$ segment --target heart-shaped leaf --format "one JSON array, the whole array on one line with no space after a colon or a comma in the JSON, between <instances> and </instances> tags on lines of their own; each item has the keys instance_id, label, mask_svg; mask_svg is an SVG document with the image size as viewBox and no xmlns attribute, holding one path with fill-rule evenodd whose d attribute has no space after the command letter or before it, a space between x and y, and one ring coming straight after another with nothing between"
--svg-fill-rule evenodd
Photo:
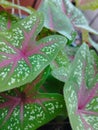
<instances>
[{"instance_id":1,"label":"heart-shaped leaf","mask_svg":"<svg viewBox=\"0 0 98 130\"><path fill-rule=\"evenodd\" d=\"M11 26L17 22L18 22L19 18L14 16L14 15L9 14L6 12L2 12L1 10L0 15L0 31L6 31L6 30L11 28Z\"/></svg>"},{"instance_id":2,"label":"heart-shaped leaf","mask_svg":"<svg viewBox=\"0 0 98 130\"><path fill-rule=\"evenodd\" d=\"M20 88L11 90L11 91L0 93L0 116L1 114L0 121L1 123L0 128L4 130L14 129L15 130L34 130L46 123L53 119L58 115L63 113L65 111L65 107L63 98L64 97L59 94L51 93L52 94L46 93L41 93L38 91L40 86L45 80L48 74L49 70L49 68L46 68L44 72L39 75L33 82L22 87L22 89Z\"/></svg>"},{"instance_id":3,"label":"heart-shaped leaf","mask_svg":"<svg viewBox=\"0 0 98 130\"><path fill-rule=\"evenodd\" d=\"M97 130L98 128L98 107L97 102L98 94L98 75L96 75L96 80L94 79L95 75L94 64L93 58L91 54L87 45L85 44L83 44L80 48L77 53L74 61L72 64L70 71L69 77L66 82L64 89L64 97L66 102L68 113L73 130Z\"/></svg>"},{"instance_id":4,"label":"heart-shaped leaf","mask_svg":"<svg viewBox=\"0 0 98 130\"><path fill-rule=\"evenodd\" d=\"M66 43L67 41L65 37L58 35L49 36L42 39L38 41L36 41L36 38L38 34L41 30L43 26L43 15L38 12L33 11L35 12L31 15L15 24L10 30L6 31L6 34L0 34L0 83L1 83L0 87L0 91L2 91L17 87L18 87L26 83L30 82L37 77L40 73L46 66L50 64L51 61L55 58L57 54Z\"/></svg>"}]
</instances>

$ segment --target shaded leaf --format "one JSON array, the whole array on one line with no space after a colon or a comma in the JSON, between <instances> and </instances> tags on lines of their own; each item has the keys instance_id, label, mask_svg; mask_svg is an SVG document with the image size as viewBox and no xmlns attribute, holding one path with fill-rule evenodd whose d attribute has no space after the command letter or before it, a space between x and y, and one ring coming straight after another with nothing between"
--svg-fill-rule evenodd
<instances>
[{"instance_id":1,"label":"shaded leaf","mask_svg":"<svg viewBox=\"0 0 98 130\"><path fill-rule=\"evenodd\" d=\"M66 82L64 89L64 97L66 102L68 113L73 130L97 130L98 126L98 111L97 102L98 94L97 96L98 89L98 85L97 81L98 79L98 75L96 79L96 83L94 78L95 76L94 63L92 55L90 53L88 46L85 44L83 44L78 51L75 58L74 62L73 62L70 70L70 74L69 77Z\"/></svg>"},{"instance_id":2,"label":"shaded leaf","mask_svg":"<svg viewBox=\"0 0 98 130\"><path fill-rule=\"evenodd\" d=\"M64 45L65 47L65 45L67 41L65 37L58 35L49 36L42 39L38 41L36 41L36 38L43 26L43 15L37 12L34 12L33 14L22 20L13 26L10 30L6 31L6 33L5 35L1 34L0 37L0 80L1 84L0 87L0 91L2 91L10 89L16 87L18 87L26 83L30 82L37 77L42 70L48 65L49 65L51 61L55 58L57 54Z\"/></svg>"}]
</instances>

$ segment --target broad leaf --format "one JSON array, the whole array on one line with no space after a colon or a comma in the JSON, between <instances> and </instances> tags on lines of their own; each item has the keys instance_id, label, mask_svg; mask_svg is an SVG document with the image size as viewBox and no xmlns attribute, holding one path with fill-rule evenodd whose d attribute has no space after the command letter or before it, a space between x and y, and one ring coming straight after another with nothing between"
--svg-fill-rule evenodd
<instances>
[{"instance_id":1,"label":"broad leaf","mask_svg":"<svg viewBox=\"0 0 98 130\"><path fill-rule=\"evenodd\" d=\"M97 101L98 95L98 75L96 75L96 81L94 78L95 76L94 63L92 55L90 53L88 46L85 44L83 44L80 48L77 53L74 61L71 67L69 77L67 81L66 82L64 89L64 97L66 102L68 113L70 119L71 125L73 130L97 130L98 128L98 105Z\"/></svg>"},{"instance_id":2,"label":"broad leaf","mask_svg":"<svg viewBox=\"0 0 98 130\"><path fill-rule=\"evenodd\" d=\"M67 19L69 18L65 16L59 8L59 6L55 4L53 0L49 1L50 0L44 0L41 5L39 9L39 11L41 11L44 15L45 19L44 24L44 26L52 30L59 32L61 34L65 35L68 39L72 39L71 34L72 36L73 29L69 19Z\"/></svg>"},{"instance_id":3,"label":"broad leaf","mask_svg":"<svg viewBox=\"0 0 98 130\"><path fill-rule=\"evenodd\" d=\"M51 0L56 4L57 8L58 6L61 11L62 9L62 13L66 15L67 15L70 20L72 24L75 28L79 28L84 29L92 33L98 34L98 32L97 32L89 26L89 25L85 17L82 12L71 3L70 0Z\"/></svg>"},{"instance_id":4,"label":"broad leaf","mask_svg":"<svg viewBox=\"0 0 98 130\"><path fill-rule=\"evenodd\" d=\"M86 33L90 32L98 35L98 32L93 29L89 26L88 22L82 12L83 11L81 11L77 8L68 0L53 0L49 1L45 0L46 1L43 1L39 9L42 13L43 12L45 19L45 24L44 22L45 27L47 27L60 33L64 35L69 39L72 40L73 38L72 39L73 31L73 27L76 31L77 30L81 29L82 31L86 30L85 34L83 31L83 39L87 41L88 39L88 34Z\"/></svg>"},{"instance_id":5,"label":"broad leaf","mask_svg":"<svg viewBox=\"0 0 98 130\"><path fill-rule=\"evenodd\" d=\"M6 12L0 12L0 31L6 31L6 30L11 28L11 26L17 22L18 22L19 18L14 16L14 15L9 14Z\"/></svg>"},{"instance_id":6,"label":"broad leaf","mask_svg":"<svg viewBox=\"0 0 98 130\"><path fill-rule=\"evenodd\" d=\"M2 91L17 87L18 87L26 83L30 82L37 77L40 73L46 66L50 64L51 61L55 58L57 54L61 49L61 48L65 46L66 42L67 41L65 37L58 35L49 36L42 39L38 41L36 41L36 38L38 34L41 30L43 26L43 15L37 12L34 12L33 14L22 20L14 25L10 30L6 31L6 34L1 34L0 37L0 83L1 83L0 87L0 91Z\"/></svg>"},{"instance_id":7,"label":"broad leaf","mask_svg":"<svg viewBox=\"0 0 98 130\"><path fill-rule=\"evenodd\" d=\"M91 9L89 10L93 10L98 9L98 0L76 0L76 3L78 7L84 10Z\"/></svg>"},{"instance_id":8,"label":"broad leaf","mask_svg":"<svg viewBox=\"0 0 98 130\"><path fill-rule=\"evenodd\" d=\"M46 93L40 93L39 90L40 85L42 84L47 76L49 69L48 67L44 72L39 75L33 82L22 87L22 89L20 88L11 90L11 91L0 93L0 116L1 114L0 121L1 123L0 128L4 130L10 130L8 129L19 130L34 130L46 123L53 119L58 115L63 113L65 111L65 107L63 98L64 97L59 94L51 93L52 94Z\"/></svg>"}]
</instances>

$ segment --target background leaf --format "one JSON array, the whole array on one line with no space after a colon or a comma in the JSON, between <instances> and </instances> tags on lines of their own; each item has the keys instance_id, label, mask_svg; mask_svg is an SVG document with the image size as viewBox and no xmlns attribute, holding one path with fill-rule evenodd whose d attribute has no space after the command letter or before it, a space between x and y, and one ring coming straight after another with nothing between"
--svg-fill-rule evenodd
<instances>
[{"instance_id":1,"label":"background leaf","mask_svg":"<svg viewBox=\"0 0 98 130\"><path fill-rule=\"evenodd\" d=\"M91 9L89 10L93 10L98 9L98 1L96 0L91 1L93 0L76 0L76 3L78 7L84 10Z\"/></svg>"},{"instance_id":2,"label":"background leaf","mask_svg":"<svg viewBox=\"0 0 98 130\"><path fill-rule=\"evenodd\" d=\"M52 1L50 1L44 0L41 5L39 9L39 11L41 11L44 15L45 19L44 24L44 26L52 30L59 32L61 34L65 35L68 39L72 39L71 37L73 30L73 28L71 24L69 19L62 13L61 8L60 10L58 5L57 5Z\"/></svg>"}]
</instances>

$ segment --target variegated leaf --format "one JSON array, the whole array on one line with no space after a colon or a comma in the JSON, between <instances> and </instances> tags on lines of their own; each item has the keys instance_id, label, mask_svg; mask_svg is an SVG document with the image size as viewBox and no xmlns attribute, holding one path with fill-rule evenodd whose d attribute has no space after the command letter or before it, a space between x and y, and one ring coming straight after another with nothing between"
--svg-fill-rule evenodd
<instances>
[{"instance_id":1,"label":"variegated leaf","mask_svg":"<svg viewBox=\"0 0 98 130\"><path fill-rule=\"evenodd\" d=\"M22 86L22 88L15 89L5 92L0 93L0 116L1 114L0 120L1 124L0 125L0 129L7 130L12 130L10 129L17 130L34 130L48 122L53 119L58 115L63 113L65 110L64 100L62 95L53 93L49 94L50 93L41 93L40 94L39 89L47 77L47 76L49 72L49 68L46 68L33 82L24 86Z\"/></svg>"},{"instance_id":2,"label":"variegated leaf","mask_svg":"<svg viewBox=\"0 0 98 130\"><path fill-rule=\"evenodd\" d=\"M64 96L66 103L71 124L73 130L97 130L98 128L98 100L97 102L98 94L98 80L96 80L96 83L94 78L95 77L94 62L93 58L91 54L87 45L85 44L83 44L80 48L77 53L74 61L72 64L69 77L66 82L64 89ZM95 79L98 79L98 75L97 78Z\"/></svg>"},{"instance_id":3,"label":"variegated leaf","mask_svg":"<svg viewBox=\"0 0 98 130\"><path fill-rule=\"evenodd\" d=\"M36 38L43 26L43 15L38 12L33 12L33 14L22 20L14 25L10 30L6 31L6 34L0 34L0 80L1 84L0 87L0 91L2 91L17 87L18 87L26 83L30 82L37 77L40 73L46 66L50 64L51 61L55 58L57 54L64 45L65 47L65 45L67 41L65 37L58 35L49 36L42 39L38 41L36 41Z\"/></svg>"}]
</instances>

